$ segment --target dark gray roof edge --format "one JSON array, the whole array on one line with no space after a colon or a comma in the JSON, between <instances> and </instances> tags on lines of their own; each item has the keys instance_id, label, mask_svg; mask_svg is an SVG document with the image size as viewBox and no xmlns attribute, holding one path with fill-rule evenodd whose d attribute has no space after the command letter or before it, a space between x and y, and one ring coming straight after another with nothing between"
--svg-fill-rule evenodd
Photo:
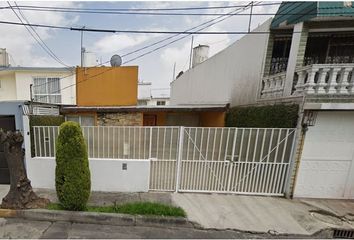
<instances>
[{"instance_id":1,"label":"dark gray roof edge","mask_svg":"<svg viewBox=\"0 0 354 240\"><path fill-rule=\"evenodd\" d=\"M38 70L53 71L61 71L59 72L68 71L74 71L75 69L75 67L66 67L68 68L62 67L15 67L9 66L11 67L0 67L0 71L17 71L34 71Z\"/></svg>"}]
</instances>

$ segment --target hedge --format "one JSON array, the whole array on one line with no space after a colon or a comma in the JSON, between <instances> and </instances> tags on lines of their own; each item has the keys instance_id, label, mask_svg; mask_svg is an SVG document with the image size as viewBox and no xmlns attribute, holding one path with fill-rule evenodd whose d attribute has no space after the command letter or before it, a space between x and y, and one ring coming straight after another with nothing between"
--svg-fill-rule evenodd
<instances>
[{"instance_id":1,"label":"hedge","mask_svg":"<svg viewBox=\"0 0 354 240\"><path fill-rule=\"evenodd\" d=\"M225 122L225 126L230 127L243 127L266 128L292 128L296 127L298 118L298 112L299 106L296 104L289 105L283 104L278 104L276 105L259 106L243 107L235 107L230 109L226 116Z\"/></svg>"},{"instance_id":2,"label":"hedge","mask_svg":"<svg viewBox=\"0 0 354 240\"><path fill-rule=\"evenodd\" d=\"M80 211L85 210L90 194L91 186L89 164L86 145L80 125L75 122L68 121L61 124L58 139L56 143L56 158L55 181L56 190L59 201L64 208L68 210Z\"/></svg>"},{"instance_id":3,"label":"hedge","mask_svg":"<svg viewBox=\"0 0 354 240\"><path fill-rule=\"evenodd\" d=\"M30 132L31 142L31 154L33 158L35 154L34 141L33 126L59 126L65 121L65 117L60 115L58 116L33 115L29 117Z\"/></svg>"}]
</instances>

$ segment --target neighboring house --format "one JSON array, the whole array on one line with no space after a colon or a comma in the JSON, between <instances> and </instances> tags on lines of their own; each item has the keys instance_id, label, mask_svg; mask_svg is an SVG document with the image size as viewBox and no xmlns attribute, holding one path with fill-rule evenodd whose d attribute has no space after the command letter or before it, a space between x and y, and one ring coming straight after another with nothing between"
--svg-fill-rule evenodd
<instances>
[{"instance_id":1,"label":"neighboring house","mask_svg":"<svg viewBox=\"0 0 354 240\"><path fill-rule=\"evenodd\" d=\"M75 104L76 97L75 96L75 73L74 68L41 67L20 67L22 66L14 67L8 65L8 60L4 60L5 57L0 59L0 101L11 101L15 100L26 101L30 101L32 96L32 100L39 102L61 104ZM8 56L3 53L2 55Z\"/></svg>"},{"instance_id":2,"label":"neighboring house","mask_svg":"<svg viewBox=\"0 0 354 240\"><path fill-rule=\"evenodd\" d=\"M229 103L233 106L258 105L272 104L282 102L299 104L301 108L298 126L307 125L306 135L299 135L298 142L300 155L294 165L295 171L291 179L294 197L337 198L354 199L354 37L354 10L352 2L283 2L273 20L269 19L251 33L246 35L224 50L184 73L171 83L171 104L222 104ZM255 32L265 32L260 34Z\"/></svg>"},{"instance_id":3,"label":"neighboring house","mask_svg":"<svg viewBox=\"0 0 354 240\"><path fill-rule=\"evenodd\" d=\"M167 105L167 98L161 96L155 99L150 97L150 101L155 101L156 105L139 105L138 84L138 66L125 66L123 67L92 67L82 70L82 68L77 68L77 86L76 91L77 105L71 106L62 106L61 111L65 115L67 120L77 121L84 126L93 126L97 125L102 126L196 126L217 127L224 126L224 118L227 107L226 105L182 106L171 106ZM150 91L147 87L147 91L140 91L140 99L146 97ZM150 86L150 84L140 84L140 86ZM162 103L157 105L158 102Z\"/></svg>"},{"instance_id":4,"label":"neighboring house","mask_svg":"<svg viewBox=\"0 0 354 240\"><path fill-rule=\"evenodd\" d=\"M153 83L147 82L139 82L138 85L138 102L137 104L141 106L158 106L169 105L170 95L170 90L168 89L154 89L151 87Z\"/></svg>"},{"instance_id":5,"label":"neighboring house","mask_svg":"<svg viewBox=\"0 0 354 240\"><path fill-rule=\"evenodd\" d=\"M31 156L30 136L29 115L59 115L59 107L51 104L35 103L27 101L0 101L0 129L7 131L20 131L24 137L23 147L25 150L25 164L29 160ZM0 142L0 184L10 184L9 170L4 154L2 144Z\"/></svg>"}]
</instances>

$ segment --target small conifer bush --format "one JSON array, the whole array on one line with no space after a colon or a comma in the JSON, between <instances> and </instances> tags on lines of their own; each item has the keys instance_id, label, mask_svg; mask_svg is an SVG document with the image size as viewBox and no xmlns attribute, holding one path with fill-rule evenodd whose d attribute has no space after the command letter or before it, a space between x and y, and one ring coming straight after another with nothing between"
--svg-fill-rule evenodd
<instances>
[{"instance_id":1,"label":"small conifer bush","mask_svg":"<svg viewBox=\"0 0 354 240\"><path fill-rule=\"evenodd\" d=\"M90 174L87 150L85 142L80 125L77 123L68 121L61 124L58 139L56 143L56 164L55 181L57 196L62 206L67 210L81 211L86 209L86 207L90 194L91 185Z\"/></svg>"}]
</instances>

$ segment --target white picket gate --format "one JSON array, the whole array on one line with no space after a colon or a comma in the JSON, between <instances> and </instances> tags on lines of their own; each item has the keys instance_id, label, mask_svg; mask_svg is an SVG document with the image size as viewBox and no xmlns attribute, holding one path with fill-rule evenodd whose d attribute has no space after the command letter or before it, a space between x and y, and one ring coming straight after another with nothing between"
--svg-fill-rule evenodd
<instances>
[{"instance_id":1,"label":"white picket gate","mask_svg":"<svg viewBox=\"0 0 354 240\"><path fill-rule=\"evenodd\" d=\"M97 126L93 127L82 127L88 150L89 158L130 159L151 159L150 174L150 191L206 192L235 193L273 195L283 195L286 181L289 174L290 159L294 148L295 129L281 128L216 128L194 127L130 127ZM34 151L35 157L55 157L55 141L58 135L59 128L48 126L33 126Z\"/></svg>"}]
</instances>

